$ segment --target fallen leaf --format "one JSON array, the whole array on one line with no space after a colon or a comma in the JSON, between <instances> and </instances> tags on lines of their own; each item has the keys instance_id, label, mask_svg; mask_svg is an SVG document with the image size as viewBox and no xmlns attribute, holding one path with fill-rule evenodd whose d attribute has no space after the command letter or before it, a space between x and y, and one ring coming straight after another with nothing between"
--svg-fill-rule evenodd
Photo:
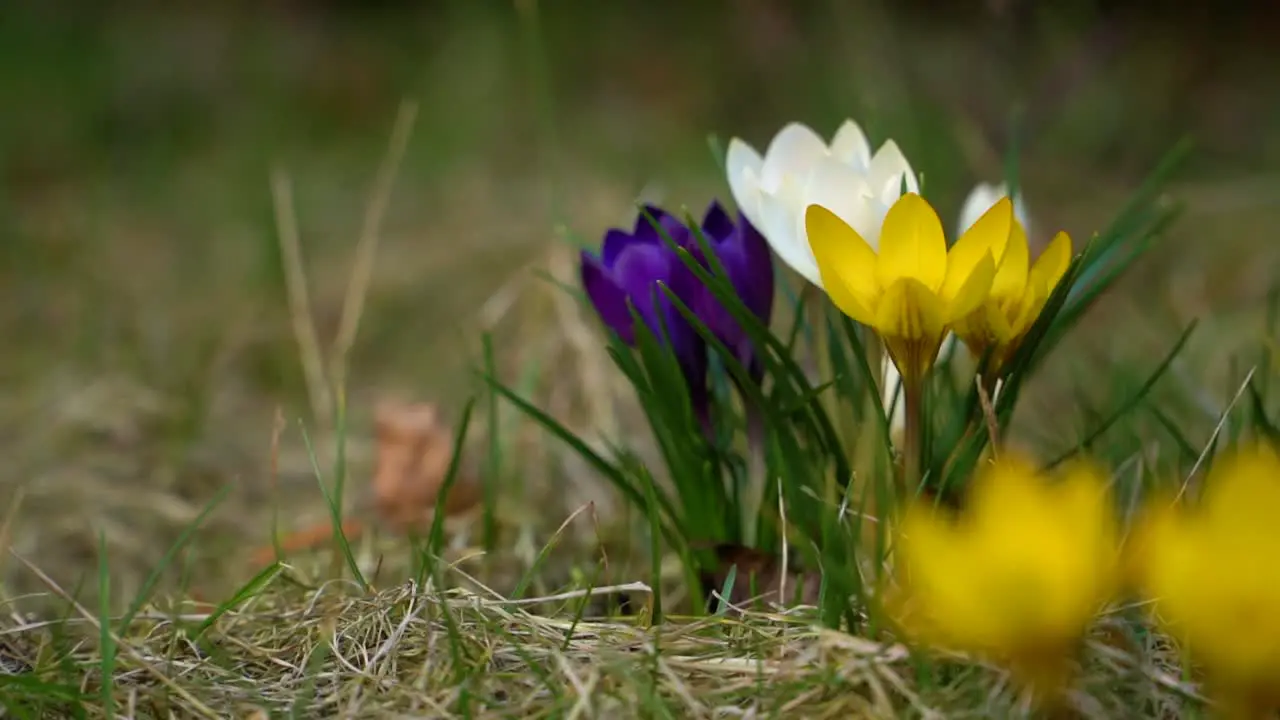
<instances>
[{"instance_id":1,"label":"fallen leaf","mask_svg":"<svg viewBox=\"0 0 1280 720\"><path fill-rule=\"evenodd\" d=\"M375 506L381 520L394 530L403 533L428 530L452 459L454 440L452 429L441 424L435 406L428 403L405 403L385 400L376 410L377 458L373 478ZM473 470L464 459L460 474L444 501L444 517L456 517L476 507L483 496Z\"/></svg>"}]
</instances>

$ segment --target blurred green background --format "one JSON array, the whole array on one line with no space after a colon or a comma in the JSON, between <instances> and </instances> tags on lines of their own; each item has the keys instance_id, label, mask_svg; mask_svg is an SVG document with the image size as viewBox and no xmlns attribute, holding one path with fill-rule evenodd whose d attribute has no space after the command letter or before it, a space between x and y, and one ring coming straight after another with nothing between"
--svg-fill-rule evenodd
<instances>
[{"instance_id":1,"label":"blurred green background","mask_svg":"<svg viewBox=\"0 0 1280 720\"><path fill-rule=\"evenodd\" d=\"M273 168L291 178L317 333L326 345L334 336L370 189L401 101L418 102L417 123L392 194L350 376L352 493L367 484L372 403L388 394L431 400L455 410L470 391L481 326L493 325L503 371L533 377L539 397L580 428L601 411L581 369L607 362L563 321L538 272L573 279L567 235L591 242L608 226L629 221L636 196L697 208L714 196L730 200L706 139L740 136L761 149L784 122L801 120L828 136L846 116L860 120L876 144L891 136L902 146L949 226L973 182L1000 180L1014 110L1023 109L1021 171L1038 242L1060 227L1081 244L1108 221L1162 154L1184 135L1196 140L1195 154L1168 191L1188 209L1171 234L1068 343L1076 355L1050 365L1065 387L1117 358L1149 358L1194 315L1216 319L1197 347L1202 359L1228 352L1270 289L1280 261L1275 229L1280 221L1280 16L1265 5L994 1L952 3L743 0L694 3L557 1L81 3L68 0L6 0L0 16L0 330L7 339L0 357L0 508L15 508L8 542L70 588L94 571L100 532L126 593L221 487L231 492L204 532L190 570L213 586L248 573L236 554L268 537L271 427L277 406L289 419L307 416L307 392L290 323L270 187ZM323 518L323 507L296 423L280 449L281 524L288 528ZM509 471L546 485L583 472L529 451ZM1073 412L1047 380L1030 414L1074 428ZM9 592L38 587L26 572L0 558ZM541 521L555 528L573 504L559 493Z\"/></svg>"}]
</instances>

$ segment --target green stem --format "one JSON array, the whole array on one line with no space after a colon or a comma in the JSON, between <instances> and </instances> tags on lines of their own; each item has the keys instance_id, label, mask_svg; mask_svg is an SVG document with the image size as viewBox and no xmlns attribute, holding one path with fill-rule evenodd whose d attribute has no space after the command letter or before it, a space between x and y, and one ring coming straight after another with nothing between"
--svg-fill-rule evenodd
<instances>
[{"instance_id":1,"label":"green stem","mask_svg":"<svg viewBox=\"0 0 1280 720\"><path fill-rule=\"evenodd\" d=\"M920 482L921 438L923 418L922 407L923 384L918 379L909 379L904 376L902 386L904 405L904 434L903 451L904 455L903 490L912 495L918 490Z\"/></svg>"}]
</instances>

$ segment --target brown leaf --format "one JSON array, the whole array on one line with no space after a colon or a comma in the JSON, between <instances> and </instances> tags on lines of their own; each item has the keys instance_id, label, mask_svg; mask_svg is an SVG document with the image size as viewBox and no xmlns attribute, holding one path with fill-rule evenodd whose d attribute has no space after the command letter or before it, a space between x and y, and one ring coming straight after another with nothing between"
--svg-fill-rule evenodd
<instances>
[{"instance_id":1,"label":"brown leaf","mask_svg":"<svg viewBox=\"0 0 1280 720\"><path fill-rule=\"evenodd\" d=\"M372 484L376 509L381 519L396 531L423 530L430 525L452 457L454 439L452 429L440 423L438 413L434 404L385 401L377 407L375 420L377 444L377 455ZM468 512L479 504L483 493L472 469L464 462L460 475L444 501L444 516L451 517Z\"/></svg>"}]
</instances>

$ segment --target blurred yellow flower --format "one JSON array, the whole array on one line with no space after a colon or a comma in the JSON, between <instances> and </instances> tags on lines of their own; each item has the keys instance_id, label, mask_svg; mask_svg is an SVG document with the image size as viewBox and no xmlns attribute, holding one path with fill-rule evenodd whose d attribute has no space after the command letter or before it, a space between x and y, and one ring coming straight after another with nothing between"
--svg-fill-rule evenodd
<instances>
[{"instance_id":1,"label":"blurred yellow flower","mask_svg":"<svg viewBox=\"0 0 1280 720\"><path fill-rule=\"evenodd\" d=\"M878 252L846 221L822 205L808 205L805 216L806 230L827 294L843 313L877 331L906 383L918 382L933 364L944 335L951 324L975 311L984 302L1008 243L1012 222L1012 206L1006 197L992 207L948 251L941 223L934 210L919 194L907 193L895 202L886 215L881 230Z\"/></svg>"},{"instance_id":2,"label":"blurred yellow flower","mask_svg":"<svg viewBox=\"0 0 1280 720\"><path fill-rule=\"evenodd\" d=\"M955 323L955 332L975 356L979 358L991 350L990 367L997 370L1013 355L1022 339L1034 323L1069 266L1072 250L1070 236L1060 231L1032 266L1030 262L1030 252L1024 227L1015 217L1004 257L996 271L988 296L976 310Z\"/></svg>"},{"instance_id":3,"label":"blurred yellow flower","mask_svg":"<svg viewBox=\"0 0 1280 720\"><path fill-rule=\"evenodd\" d=\"M1179 639L1189 658L1203 665L1214 694L1232 711L1243 716L1263 716L1280 710L1280 561L1280 458L1274 448L1262 444L1242 448L1217 461L1206 479L1201 501L1192 508L1164 497L1149 502L1126 549L1135 582L1152 603L1153 614L1169 634Z\"/></svg>"},{"instance_id":4,"label":"blurred yellow flower","mask_svg":"<svg viewBox=\"0 0 1280 720\"><path fill-rule=\"evenodd\" d=\"M1065 687L1077 649L1092 620L1119 587L1118 531L1105 475L1090 464L1076 463L1055 480L1038 472L1028 459L1006 453L978 473L969 491L967 506L955 515L920 499L909 506L902 520L896 545L897 585L888 595L887 608L908 636L934 648L971 653L1005 665L1018 681L1038 692L1052 694Z\"/></svg>"}]
</instances>

